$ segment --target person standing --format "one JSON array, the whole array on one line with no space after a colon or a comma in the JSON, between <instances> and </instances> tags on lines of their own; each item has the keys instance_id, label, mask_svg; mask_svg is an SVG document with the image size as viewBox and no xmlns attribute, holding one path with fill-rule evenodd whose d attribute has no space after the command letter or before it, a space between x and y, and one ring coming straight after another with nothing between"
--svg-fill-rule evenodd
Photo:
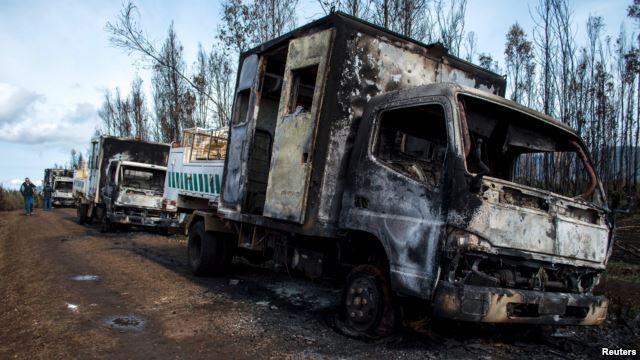
<instances>
[{"instance_id":1,"label":"person standing","mask_svg":"<svg viewBox=\"0 0 640 360\"><path fill-rule=\"evenodd\" d=\"M33 204L36 186L32 183L31 183L29 178L25 178L25 182L21 185L20 190L23 197L25 210L25 215L32 215L33 211Z\"/></svg>"},{"instance_id":2,"label":"person standing","mask_svg":"<svg viewBox=\"0 0 640 360\"><path fill-rule=\"evenodd\" d=\"M50 184L46 184L43 189L42 194L43 192L43 206L44 210L51 210L52 206L52 197L53 189L51 185Z\"/></svg>"}]
</instances>

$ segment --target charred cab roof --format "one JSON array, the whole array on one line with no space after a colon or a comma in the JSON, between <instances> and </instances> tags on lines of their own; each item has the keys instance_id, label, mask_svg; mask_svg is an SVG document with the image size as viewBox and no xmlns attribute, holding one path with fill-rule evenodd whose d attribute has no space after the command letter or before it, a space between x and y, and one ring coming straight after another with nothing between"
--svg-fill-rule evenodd
<instances>
[{"instance_id":1,"label":"charred cab roof","mask_svg":"<svg viewBox=\"0 0 640 360\"><path fill-rule=\"evenodd\" d=\"M571 127L547 115L500 96L492 94L486 91L464 86L454 83L435 83L419 86L409 89L399 90L385 93L378 95L371 99L370 106L375 106L378 104L385 103L402 98L414 98L428 96L442 95L454 97L458 95L465 95L474 97L495 103L502 106L515 110L572 134L577 138L579 138L575 130Z\"/></svg>"},{"instance_id":2,"label":"charred cab roof","mask_svg":"<svg viewBox=\"0 0 640 360\"><path fill-rule=\"evenodd\" d=\"M468 95L490 101L498 104L518 111L527 115L535 118L566 131L578 137L575 129L545 114L522 105L514 101L483 91L476 89L455 84L446 84L453 88L456 94Z\"/></svg>"}]
</instances>

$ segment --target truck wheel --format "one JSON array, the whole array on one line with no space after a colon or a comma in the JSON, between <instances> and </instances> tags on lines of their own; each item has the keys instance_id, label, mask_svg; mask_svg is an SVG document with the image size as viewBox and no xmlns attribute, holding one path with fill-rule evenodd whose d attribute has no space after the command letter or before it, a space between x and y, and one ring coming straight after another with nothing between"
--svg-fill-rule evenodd
<instances>
[{"instance_id":1,"label":"truck wheel","mask_svg":"<svg viewBox=\"0 0 640 360\"><path fill-rule=\"evenodd\" d=\"M352 270L347 277L342 297L342 305L344 324L350 332L368 338L380 338L391 334L394 330L397 319L393 302L393 297L388 276L378 267L371 265L359 265Z\"/></svg>"},{"instance_id":2,"label":"truck wheel","mask_svg":"<svg viewBox=\"0 0 640 360\"><path fill-rule=\"evenodd\" d=\"M81 225L85 224L87 221L87 205L85 204L78 204L76 208L77 212L77 223Z\"/></svg>"},{"instance_id":3,"label":"truck wheel","mask_svg":"<svg viewBox=\"0 0 640 360\"><path fill-rule=\"evenodd\" d=\"M193 274L197 276L202 276L221 272L231 264L235 247L235 243L229 237L219 233L205 232L204 221L198 221L191 226L189 233L188 245L187 249L190 268Z\"/></svg>"},{"instance_id":4,"label":"truck wheel","mask_svg":"<svg viewBox=\"0 0 640 360\"><path fill-rule=\"evenodd\" d=\"M107 216L105 215L102 220L100 228L100 232L103 233L108 233L114 231L114 226Z\"/></svg>"}]
</instances>

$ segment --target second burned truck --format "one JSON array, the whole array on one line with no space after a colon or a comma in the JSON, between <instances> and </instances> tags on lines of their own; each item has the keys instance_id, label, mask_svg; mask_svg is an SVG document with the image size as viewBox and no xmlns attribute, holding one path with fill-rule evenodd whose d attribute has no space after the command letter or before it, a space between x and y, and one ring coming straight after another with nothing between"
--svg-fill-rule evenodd
<instances>
[{"instance_id":1,"label":"second burned truck","mask_svg":"<svg viewBox=\"0 0 640 360\"><path fill-rule=\"evenodd\" d=\"M162 202L167 161L170 145L111 136L99 136L92 139L85 179L77 181L79 186L75 189L77 201L77 217L80 224L97 220L101 222L101 230L107 232L119 226L134 226L164 228L176 226L175 213L166 211Z\"/></svg>"},{"instance_id":2,"label":"second burned truck","mask_svg":"<svg viewBox=\"0 0 640 360\"><path fill-rule=\"evenodd\" d=\"M574 130L544 115L504 99L505 79L450 55L440 45L425 45L337 12L242 54L219 197L217 201L184 201L180 210L191 214L187 223L189 264L196 275L224 270L234 255L243 255L254 261L270 259L314 277L328 276L344 280L342 314L345 325L353 332L375 337L389 331L395 321L397 299L410 298L424 301L436 316L475 322L591 325L601 323L606 315L608 300L592 293L606 265L612 245L610 213L606 205L605 196L583 143ZM535 169L546 155L564 161L567 178L558 186L544 187ZM180 186L207 178L198 175L174 178ZM176 161L190 161L178 155ZM214 168L221 160L211 160Z\"/></svg>"}]
</instances>

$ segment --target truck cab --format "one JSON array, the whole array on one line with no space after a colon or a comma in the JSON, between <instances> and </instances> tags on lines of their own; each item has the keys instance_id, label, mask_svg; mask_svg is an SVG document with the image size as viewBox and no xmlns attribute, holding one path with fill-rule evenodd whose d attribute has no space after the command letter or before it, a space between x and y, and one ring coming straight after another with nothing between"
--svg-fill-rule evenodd
<instances>
[{"instance_id":1,"label":"truck cab","mask_svg":"<svg viewBox=\"0 0 640 360\"><path fill-rule=\"evenodd\" d=\"M387 255L392 287L400 293L432 301L434 312L438 316L466 321L561 324L598 324L606 317L607 299L591 294L605 266L611 247L611 221L603 190L584 145L572 129L546 116L496 96L451 84L435 84L380 96L369 103L360 125L350 163L341 216L342 229L369 233L381 242ZM539 170L546 159L554 159L554 170L562 173L556 178L546 182Z\"/></svg>"},{"instance_id":2,"label":"truck cab","mask_svg":"<svg viewBox=\"0 0 640 360\"><path fill-rule=\"evenodd\" d=\"M175 226L175 214L169 213L163 207L163 199L164 183L166 175L166 167L157 165L114 159L108 163L105 186L101 191L109 224L116 224L151 227L168 227Z\"/></svg>"},{"instance_id":3,"label":"truck cab","mask_svg":"<svg viewBox=\"0 0 640 360\"><path fill-rule=\"evenodd\" d=\"M52 204L55 206L73 206L75 202L73 195L73 178L64 176L66 177L56 177L53 183Z\"/></svg>"},{"instance_id":4,"label":"truck cab","mask_svg":"<svg viewBox=\"0 0 640 360\"><path fill-rule=\"evenodd\" d=\"M49 168L44 171L43 187L48 187L51 191L51 197L52 205L56 207L69 206L73 206L75 202L73 195L73 171L68 169L54 168Z\"/></svg>"}]
</instances>

